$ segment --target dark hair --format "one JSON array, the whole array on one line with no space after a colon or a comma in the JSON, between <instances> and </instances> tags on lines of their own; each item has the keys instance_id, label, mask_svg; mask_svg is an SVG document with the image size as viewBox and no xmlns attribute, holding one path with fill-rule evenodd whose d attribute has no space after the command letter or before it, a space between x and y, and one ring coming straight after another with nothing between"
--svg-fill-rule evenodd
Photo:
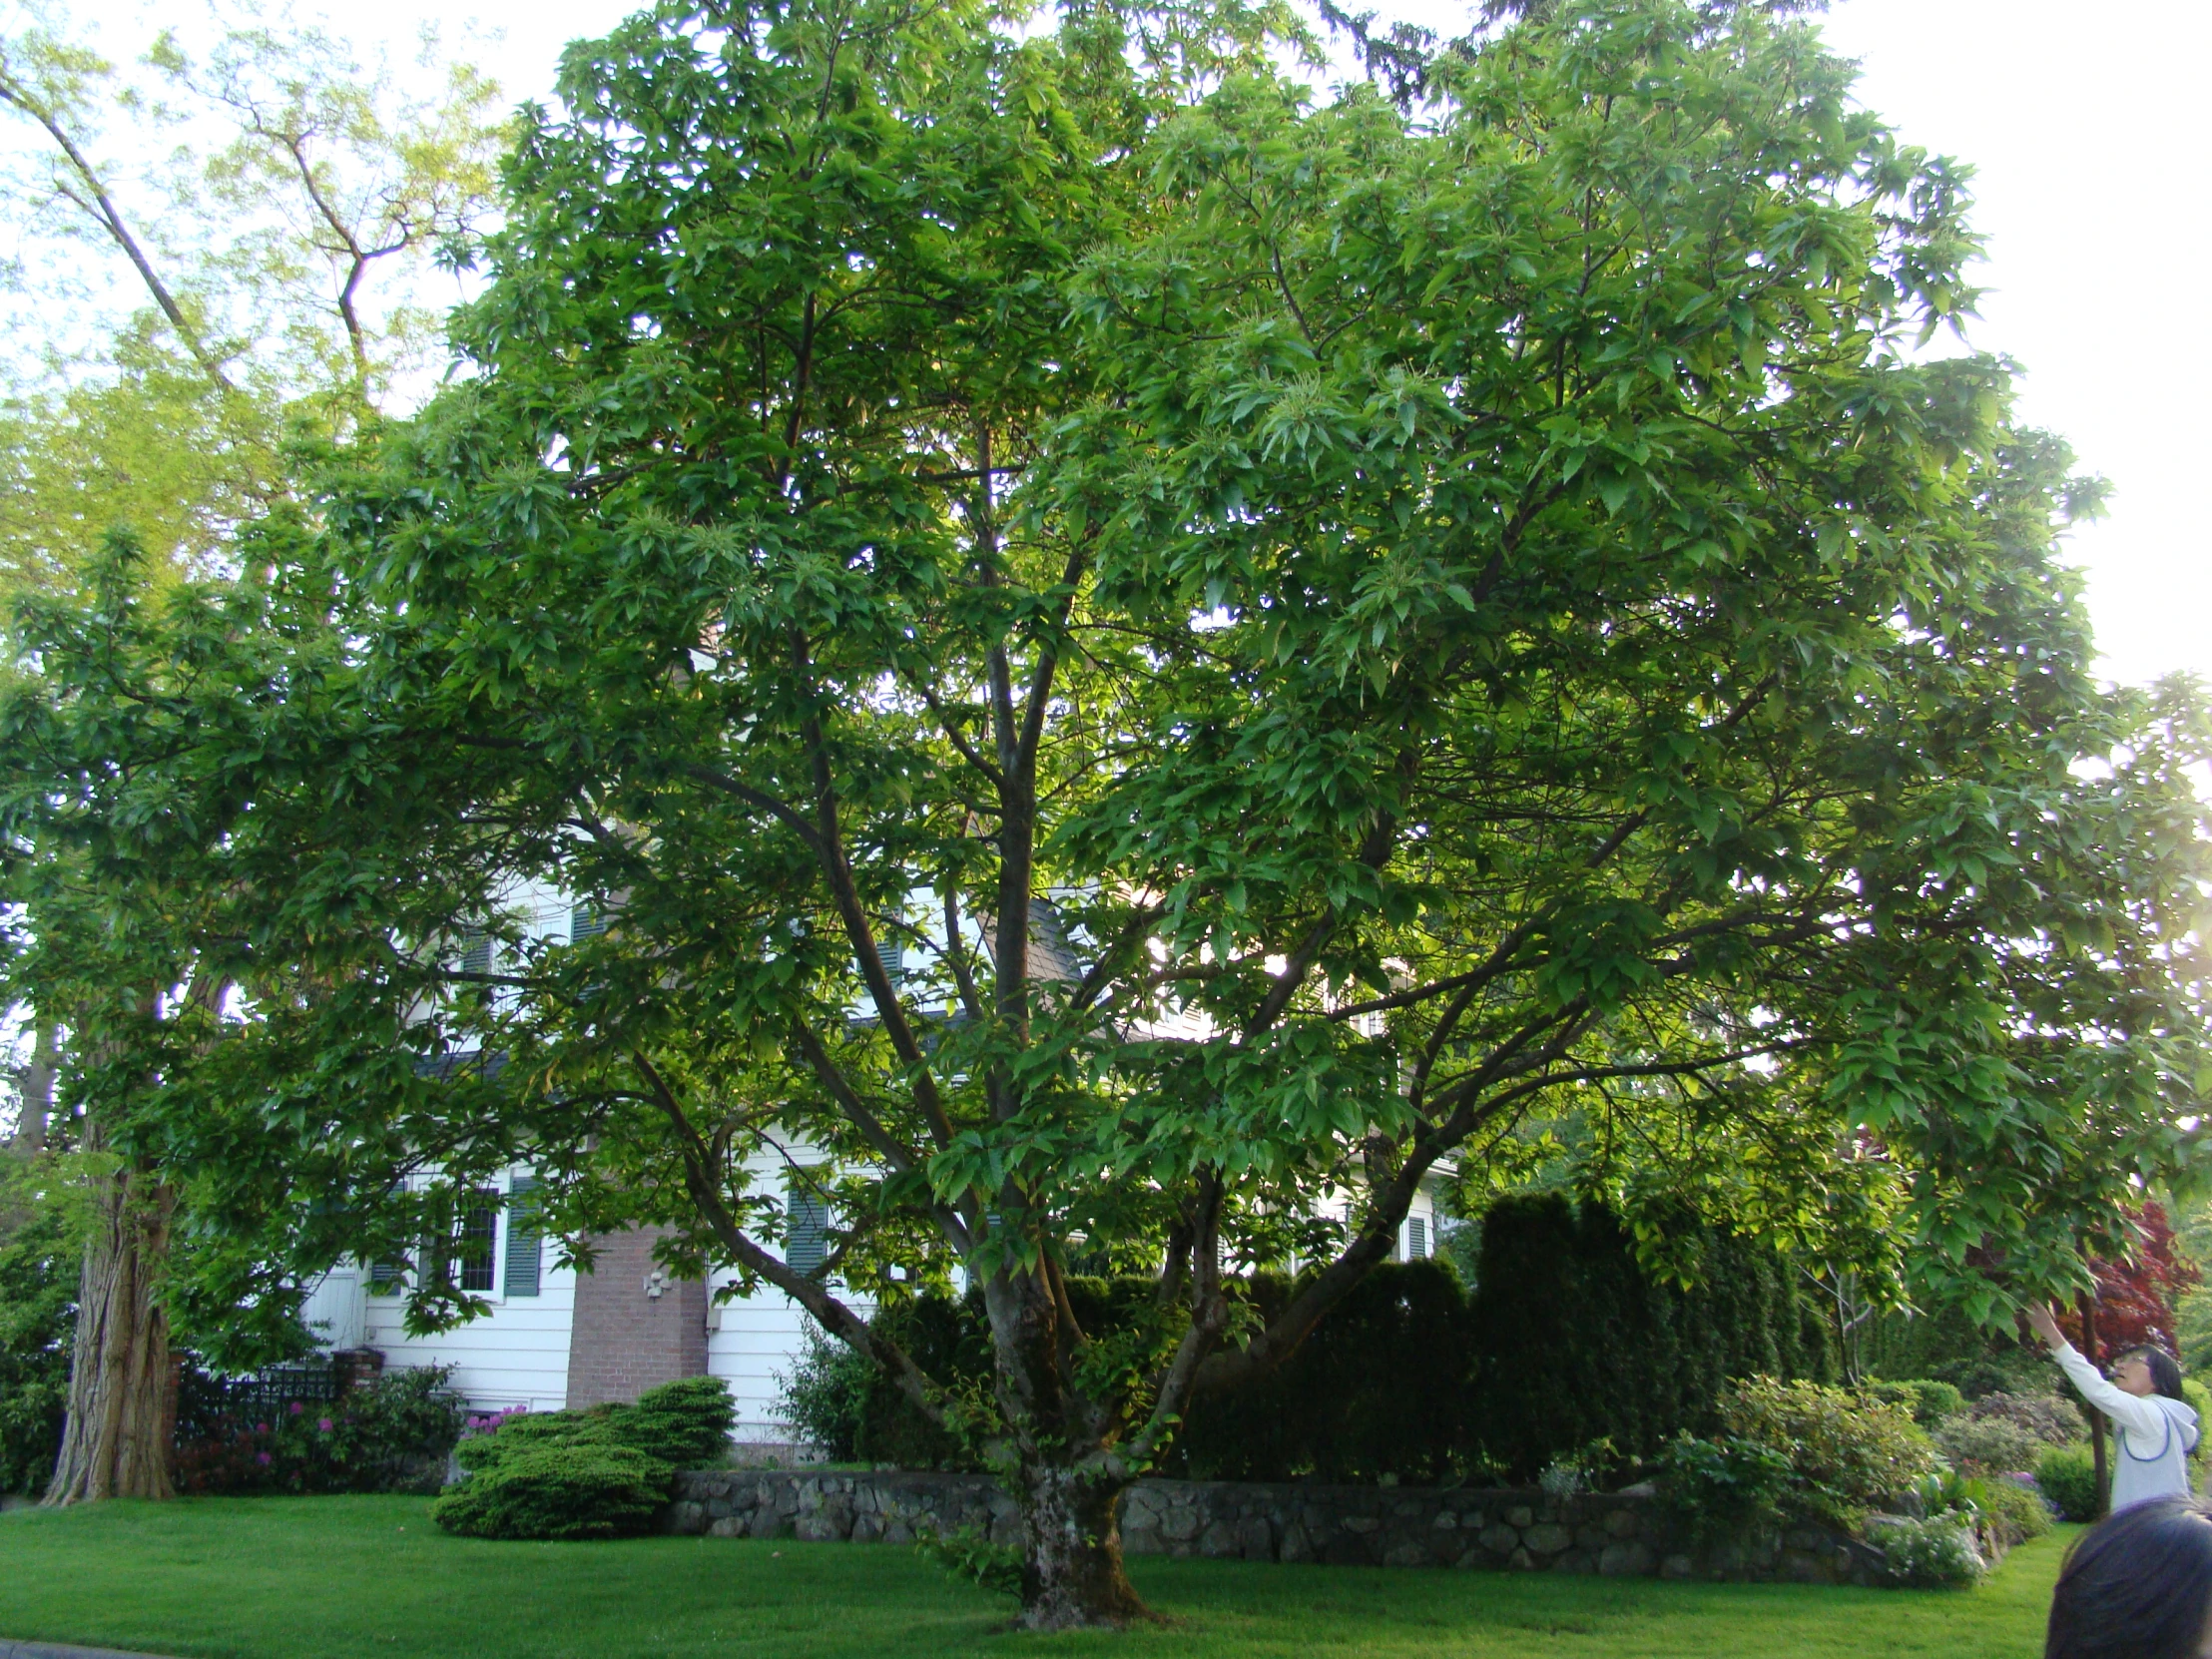
<instances>
[{"instance_id":1,"label":"dark hair","mask_svg":"<svg viewBox=\"0 0 2212 1659\"><path fill-rule=\"evenodd\" d=\"M2212 1603L2212 1505L2200 1498L2175 1496L2155 1499L2117 1511L2085 1532L2068 1551L2055 1589L2048 1622L2044 1659L2196 1659Z\"/></svg>"},{"instance_id":2,"label":"dark hair","mask_svg":"<svg viewBox=\"0 0 2212 1659\"><path fill-rule=\"evenodd\" d=\"M2156 1346L2144 1345L2129 1350L2118 1357L2121 1361L2138 1358L2144 1361L2150 1371L2156 1392L2165 1397L2186 1401L2182 1386L2183 1375L2176 1359Z\"/></svg>"}]
</instances>

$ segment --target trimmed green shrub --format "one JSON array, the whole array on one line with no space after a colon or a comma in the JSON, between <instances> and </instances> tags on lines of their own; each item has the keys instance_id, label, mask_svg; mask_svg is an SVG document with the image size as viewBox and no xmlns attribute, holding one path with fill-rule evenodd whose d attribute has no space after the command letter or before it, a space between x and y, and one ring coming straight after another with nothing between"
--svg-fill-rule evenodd
<instances>
[{"instance_id":1,"label":"trimmed green shrub","mask_svg":"<svg viewBox=\"0 0 2212 1659\"><path fill-rule=\"evenodd\" d=\"M504 1417L493 1430L461 1439L454 1456L462 1469L472 1474L491 1471L548 1444L578 1444L625 1445L612 1426L613 1405L590 1409L541 1412L518 1412Z\"/></svg>"},{"instance_id":2,"label":"trimmed green shrub","mask_svg":"<svg viewBox=\"0 0 2212 1659\"><path fill-rule=\"evenodd\" d=\"M670 1498L675 1470L722 1461L735 1411L726 1382L716 1378L688 1378L647 1390L632 1404L604 1404L583 1410L509 1414L490 1431L462 1441L455 1455L468 1476L433 1505L433 1516L443 1528L468 1535L505 1538L589 1538L628 1535L645 1529L654 1510Z\"/></svg>"},{"instance_id":3,"label":"trimmed green shrub","mask_svg":"<svg viewBox=\"0 0 2212 1659\"><path fill-rule=\"evenodd\" d=\"M721 1379L699 1376L674 1381L643 1391L634 1405L616 1407L611 1415L620 1439L677 1469L716 1466L726 1461L736 1408L727 1383Z\"/></svg>"},{"instance_id":4,"label":"trimmed green shrub","mask_svg":"<svg viewBox=\"0 0 2212 1659\"><path fill-rule=\"evenodd\" d=\"M540 1439L446 1491L432 1507L432 1517L442 1529L465 1536L507 1539L588 1539L635 1535L648 1529L656 1510L667 1500L673 1472L670 1464L623 1445Z\"/></svg>"},{"instance_id":5,"label":"trimmed green shrub","mask_svg":"<svg viewBox=\"0 0 2212 1659\"><path fill-rule=\"evenodd\" d=\"M1856 1531L1868 1509L1891 1506L1938 1468L1936 1448L1903 1407L1870 1395L1804 1381L1788 1382L1761 1376L1734 1384L1721 1401L1721 1417L1732 1434L1786 1456L1793 1471L1786 1506L1812 1517Z\"/></svg>"},{"instance_id":6,"label":"trimmed green shrub","mask_svg":"<svg viewBox=\"0 0 2212 1659\"><path fill-rule=\"evenodd\" d=\"M736 1410L724 1380L700 1376L681 1380L647 1390L632 1404L605 1403L581 1410L516 1413L505 1417L494 1430L462 1441L455 1455L463 1468L472 1472L492 1470L545 1444L604 1445L634 1449L674 1469L716 1465L724 1459Z\"/></svg>"},{"instance_id":7,"label":"trimmed green shrub","mask_svg":"<svg viewBox=\"0 0 2212 1659\"><path fill-rule=\"evenodd\" d=\"M2040 1455L2034 1467L2035 1480L2042 1493L2067 1521L2088 1522L2097 1518L2096 1487L2093 1454L2087 1445L2047 1447Z\"/></svg>"}]
</instances>

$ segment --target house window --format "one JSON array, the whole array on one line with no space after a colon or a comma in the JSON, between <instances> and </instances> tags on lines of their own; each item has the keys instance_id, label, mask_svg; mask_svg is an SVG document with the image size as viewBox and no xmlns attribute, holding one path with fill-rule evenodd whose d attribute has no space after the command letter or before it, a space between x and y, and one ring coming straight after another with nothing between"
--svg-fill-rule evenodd
<instances>
[{"instance_id":1,"label":"house window","mask_svg":"<svg viewBox=\"0 0 2212 1659\"><path fill-rule=\"evenodd\" d=\"M368 1271L368 1295L388 1297L401 1294L403 1287L403 1268L397 1264L379 1261L370 1263Z\"/></svg>"},{"instance_id":2,"label":"house window","mask_svg":"<svg viewBox=\"0 0 2212 1659\"><path fill-rule=\"evenodd\" d=\"M460 967L464 973L490 973L492 961L492 941L488 933L481 930L471 929L463 935Z\"/></svg>"},{"instance_id":3,"label":"house window","mask_svg":"<svg viewBox=\"0 0 2212 1659\"><path fill-rule=\"evenodd\" d=\"M505 1295L509 1298L540 1296L543 1258L543 1241L535 1177L517 1175L510 1182L508 1228L504 1263Z\"/></svg>"},{"instance_id":4,"label":"house window","mask_svg":"<svg viewBox=\"0 0 2212 1659\"><path fill-rule=\"evenodd\" d=\"M492 1193L469 1194L463 1214L453 1264L456 1271L457 1288L464 1292L489 1293L495 1289L495 1249L497 1241L499 1197Z\"/></svg>"},{"instance_id":5,"label":"house window","mask_svg":"<svg viewBox=\"0 0 2212 1659\"><path fill-rule=\"evenodd\" d=\"M1426 1220L1420 1217L1408 1218L1406 1226L1406 1255L1408 1260L1418 1260L1427 1258L1429 1254Z\"/></svg>"},{"instance_id":6,"label":"house window","mask_svg":"<svg viewBox=\"0 0 2212 1659\"><path fill-rule=\"evenodd\" d=\"M819 1274L827 1262L829 1213L826 1201L800 1176L795 1176L787 1189L787 1264L797 1272L809 1275Z\"/></svg>"},{"instance_id":7,"label":"house window","mask_svg":"<svg viewBox=\"0 0 2212 1659\"><path fill-rule=\"evenodd\" d=\"M587 902L575 905L570 912L570 939L572 943L603 934L607 931L607 920L604 912L595 905Z\"/></svg>"}]
</instances>

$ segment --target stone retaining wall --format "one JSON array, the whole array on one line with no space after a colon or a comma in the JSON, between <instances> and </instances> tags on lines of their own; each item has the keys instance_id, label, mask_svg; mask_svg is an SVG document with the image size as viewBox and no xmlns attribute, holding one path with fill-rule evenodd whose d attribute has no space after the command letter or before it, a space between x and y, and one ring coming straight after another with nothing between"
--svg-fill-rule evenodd
<instances>
[{"instance_id":1,"label":"stone retaining wall","mask_svg":"<svg viewBox=\"0 0 2212 1659\"><path fill-rule=\"evenodd\" d=\"M1693 1552L1648 1491L1590 1495L1555 1502L1532 1490L1338 1486L1296 1483L1143 1481L1126 1492L1120 1514L1126 1552L1288 1562L1565 1571L1606 1575L1870 1583L1882 1576L1882 1553L1869 1545L1819 1529L1799 1528L1753 1542ZM1019 1511L989 1477L937 1473L720 1469L684 1473L663 1529L684 1534L911 1543L919 1533L974 1530L1003 1545L1019 1542Z\"/></svg>"}]
</instances>

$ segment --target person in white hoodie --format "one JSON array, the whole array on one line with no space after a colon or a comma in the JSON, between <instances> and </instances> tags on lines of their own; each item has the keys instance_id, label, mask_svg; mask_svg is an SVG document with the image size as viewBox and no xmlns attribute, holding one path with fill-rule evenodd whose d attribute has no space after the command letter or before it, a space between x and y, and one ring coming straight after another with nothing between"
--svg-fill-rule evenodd
<instances>
[{"instance_id":1,"label":"person in white hoodie","mask_svg":"<svg viewBox=\"0 0 2212 1659\"><path fill-rule=\"evenodd\" d=\"M2115 1456L2112 1463L2110 1508L2114 1514L2135 1504L2162 1497L2192 1495L2187 1458L2199 1438L2198 1412L2182 1396L2182 1372L2173 1358L2157 1348L2132 1348L2113 1362L2109 1381L2067 1342L2049 1308L2031 1311L2028 1322L2050 1349L2056 1362L2084 1398L2109 1418L2115 1430Z\"/></svg>"}]
</instances>

